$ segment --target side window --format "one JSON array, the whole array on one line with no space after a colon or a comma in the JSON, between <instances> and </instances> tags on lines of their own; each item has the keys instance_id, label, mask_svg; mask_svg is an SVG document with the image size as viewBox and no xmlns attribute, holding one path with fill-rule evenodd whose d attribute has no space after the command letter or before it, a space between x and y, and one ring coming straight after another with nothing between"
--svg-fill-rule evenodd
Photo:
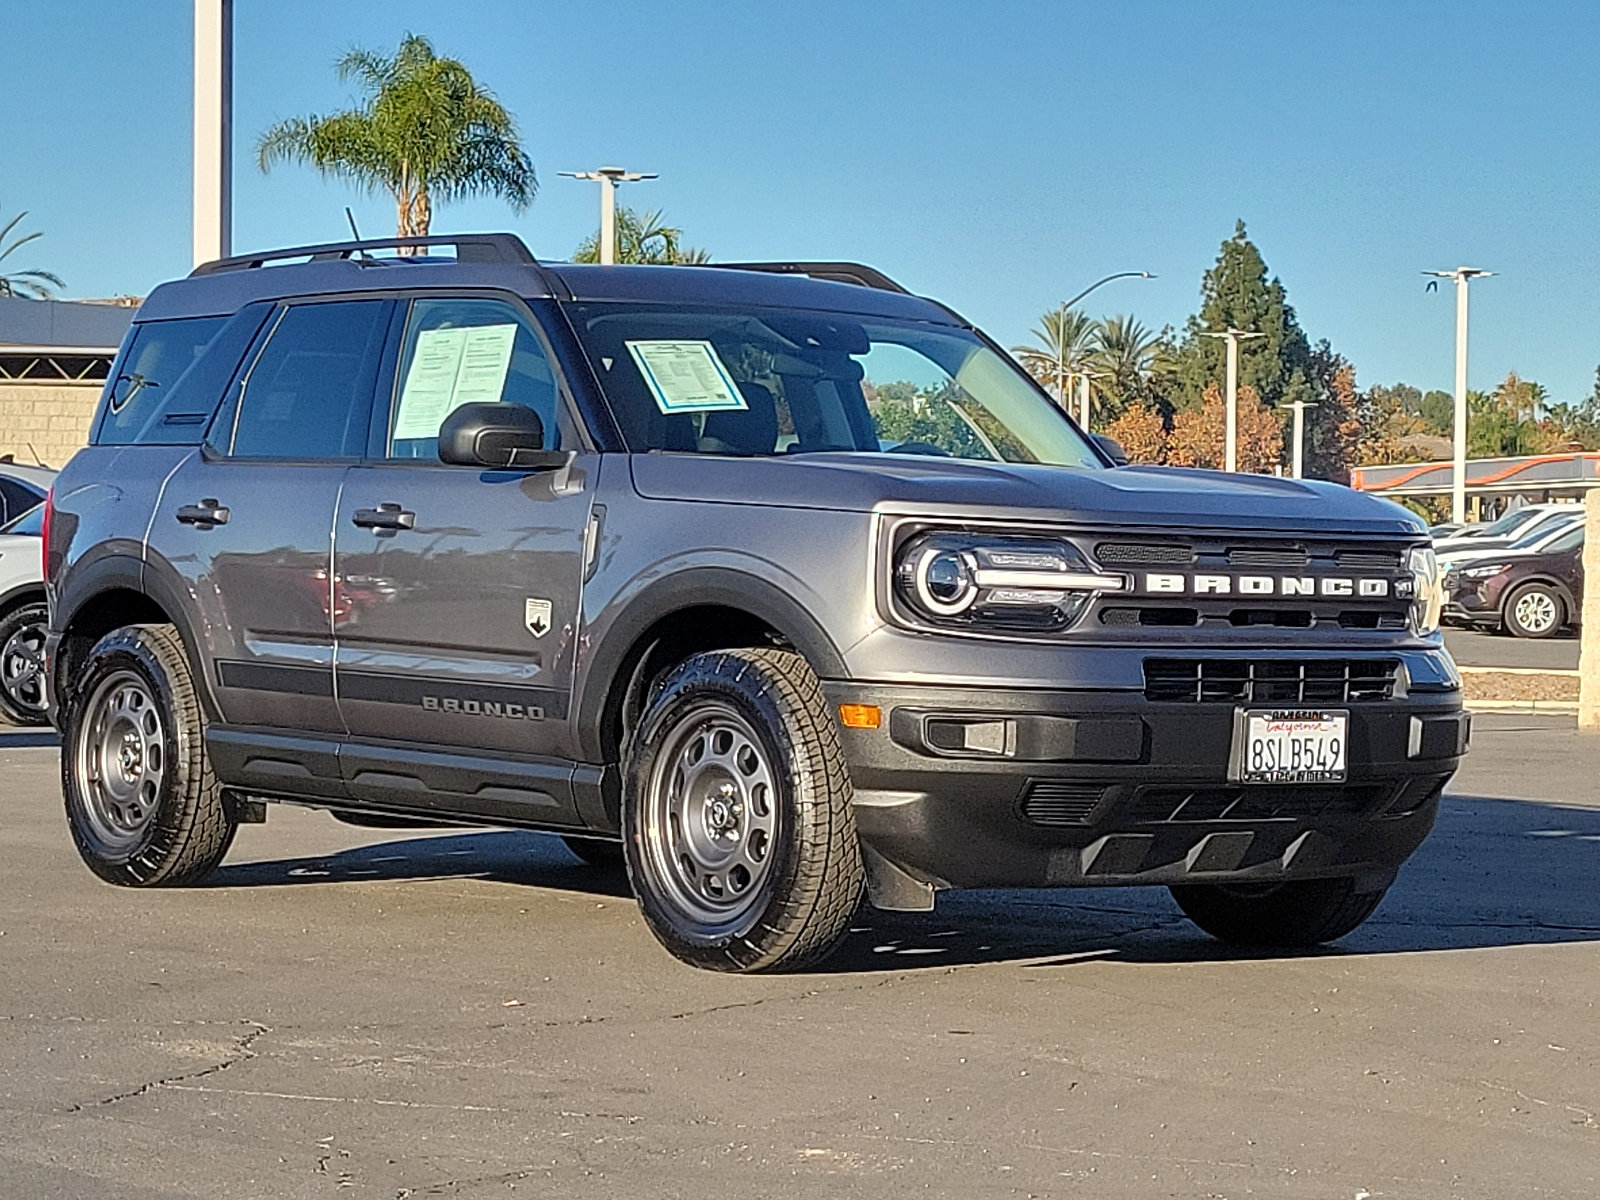
<instances>
[{"instance_id":1,"label":"side window","mask_svg":"<svg viewBox=\"0 0 1600 1200\"><path fill-rule=\"evenodd\" d=\"M365 447L371 398L393 307L388 301L353 301L294 305L285 308L246 377L233 430L231 453L239 457L294 459L359 458Z\"/></svg>"},{"instance_id":2,"label":"side window","mask_svg":"<svg viewBox=\"0 0 1600 1200\"><path fill-rule=\"evenodd\" d=\"M504 302L485 299L419 299L413 303L398 370L386 449L386 457L437 460L437 434L446 417L462 404L477 402L513 402L536 410L544 424L546 449L561 448L557 379L543 342L522 312Z\"/></svg>"},{"instance_id":3,"label":"side window","mask_svg":"<svg viewBox=\"0 0 1600 1200\"><path fill-rule=\"evenodd\" d=\"M199 360L229 318L220 316L148 322L134 327L128 347L120 359L116 375L108 381L104 402L104 412L95 440L100 445L128 445L152 440L149 433L158 427L164 407L177 384Z\"/></svg>"},{"instance_id":4,"label":"side window","mask_svg":"<svg viewBox=\"0 0 1600 1200\"><path fill-rule=\"evenodd\" d=\"M40 497L31 490L12 480L0 478L0 523L11 521L40 503Z\"/></svg>"}]
</instances>

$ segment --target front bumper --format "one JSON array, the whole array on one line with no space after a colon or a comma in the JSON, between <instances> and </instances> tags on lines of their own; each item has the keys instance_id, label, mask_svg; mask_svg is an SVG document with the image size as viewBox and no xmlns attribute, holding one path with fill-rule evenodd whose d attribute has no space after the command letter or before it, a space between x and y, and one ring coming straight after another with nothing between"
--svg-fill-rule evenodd
<instances>
[{"instance_id":1,"label":"front bumper","mask_svg":"<svg viewBox=\"0 0 1600 1200\"><path fill-rule=\"evenodd\" d=\"M1349 711L1346 783L1329 785L1241 785L1227 780L1236 704L1148 701L1141 692L1016 690L835 682L823 685L832 703L876 705L883 714L881 728L841 730L856 793L856 819L863 842L903 882L934 887L1021 887L1234 882L1353 876L1384 887L1434 824L1440 793L1466 750L1470 724L1458 691L1412 692L1396 699L1336 705Z\"/></svg>"}]
</instances>

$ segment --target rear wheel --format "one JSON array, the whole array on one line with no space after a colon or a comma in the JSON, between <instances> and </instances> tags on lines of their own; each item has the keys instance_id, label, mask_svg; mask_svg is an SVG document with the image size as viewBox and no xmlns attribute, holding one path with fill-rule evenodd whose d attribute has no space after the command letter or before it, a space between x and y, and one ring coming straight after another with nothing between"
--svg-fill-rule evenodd
<instances>
[{"instance_id":1,"label":"rear wheel","mask_svg":"<svg viewBox=\"0 0 1600 1200\"><path fill-rule=\"evenodd\" d=\"M1248 885L1178 885L1169 889L1182 910L1201 929L1222 941L1261 946L1307 947L1335 940L1356 929L1376 909L1388 889L1358 890L1354 879L1345 878Z\"/></svg>"},{"instance_id":2,"label":"rear wheel","mask_svg":"<svg viewBox=\"0 0 1600 1200\"><path fill-rule=\"evenodd\" d=\"M695 655L676 667L656 690L629 749L624 779L624 844L630 880L647 923L670 952L693 965L724 971L795 969L819 960L836 947L859 903L865 877L852 811L853 795L839 739L816 677L800 656L780 650L740 649Z\"/></svg>"},{"instance_id":3,"label":"rear wheel","mask_svg":"<svg viewBox=\"0 0 1600 1200\"><path fill-rule=\"evenodd\" d=\"M1517 589L1506 599L1503 610L1503 621L1507 631L1518 637L1535 639L1551 637L1560 631L1566 624L1565 603L1556 591L1544 584L1532 583Z\"/></svg>"},{"instance_id":4,"label":"rear wheel","mask_svg":"<svg viewBox=\"0 0 1600 1200\"><path fill-rule=\"evenodd\" d=\"M44 686L44 650L48 621L48 610L43 600L23 604L0 617L0 718L17 725L41 725L48 722Z\"/></svg>"},{"instance_id":5,"label":"rear wheel","mask_svg":"<svg viewBox=\"0 0 1600 1200\"><path fill-rule=\"evenodd\" d=\"M170 626L129 626L105 635L90 653L65 714L62 762L66 815L77 849L90 869L108 882L133 887L178 886L199 881L222 861L237 828L209 762L204 745L204 719L181 640Z\"/></svg>"}]
</instances>

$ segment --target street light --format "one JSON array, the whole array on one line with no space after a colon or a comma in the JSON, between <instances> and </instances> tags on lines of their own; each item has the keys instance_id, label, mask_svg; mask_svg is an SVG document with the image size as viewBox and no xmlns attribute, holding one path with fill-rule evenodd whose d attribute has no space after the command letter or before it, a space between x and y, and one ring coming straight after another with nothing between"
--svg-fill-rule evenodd
<instances>
[{"instance_id":1,"label":"street light","mask_svg":"<svg viewBox=\"0 0 1600 1200\"><path fill-rule=\"evenodd\" d=\"M194 0L194 65L192 250L195 265L226 257L231 253L231 168L233 0Z\"/></svg>"},{"instance_id":2,"label":"street light","mask_svg":"<svg viewBox=\"0 0 1600 1200\"><path fill-rule=\"evenodd\" d=\"M1456 348L1453 433L1452 521L1458 523L1465 520L1465 474L1467 434L1468 291L1472 278L1491 276L1493 272L1459 265L1455 270L1422 272L1439 279L1453 279L1456 286Z\"/></svg>"},{"instance_id":3,"label":"street light","mask_svg":"<svg viewBox=\"0 0 1600 1200\"><path fill-rule=\"evenodd\" d=\"M658 173L643 173L629 172L622 167L607 166L585 172L558 172L559 175L585 181L594 181L600 183L600 228L598 246L599 261L603 265L614 265L616 256L616 215L615 190L618 183L633 182L658 178Z\"/></svg>"},{"instance_id":4,"label":"street light","mask_svg":"<svg viewBox=\"0 0 1600 1200\"><path fill-rule=\"evenodd\" d=\"M1239 330L1231 327L1223 332L1202 332L1201 336L1226 339L1227 345L1226 370L1226 414L1224 471L1233 472L1237 470L1237 401L1238 343L1243 340L1265 337L1264 333Z\"/></svg>"},{"instance_id":5,"label":"street light","mask_svg":"<svg viewBox=\"0 0 1600 1200\"><path fill-rule=\"evenodd\" d=\"M1146 271L1124 271L1108 275L1096 281L1059 306L1057 345L1058 402L1064 410L1068 409L1064 336L1066 312L1102 285L1123 278L1155 279L1155 275ZM1088 376L1082 376L1083 381L1079 386L1080 422L1084 432L1088 433Z\"/></svg>"},{"instance_id":6,"label":"street light","mask_svg":"<svg viewBox=\"0 0 1600 1200\"><path fill-rule=\"evenodd\" d=\"M1283 406L1293 410L1293 445L1292 478L1299 479L1303 477L1304 419L1304 410L1309 407L1317 407L1316 403L1297 399Z\"/></svg>"}]
</instances>

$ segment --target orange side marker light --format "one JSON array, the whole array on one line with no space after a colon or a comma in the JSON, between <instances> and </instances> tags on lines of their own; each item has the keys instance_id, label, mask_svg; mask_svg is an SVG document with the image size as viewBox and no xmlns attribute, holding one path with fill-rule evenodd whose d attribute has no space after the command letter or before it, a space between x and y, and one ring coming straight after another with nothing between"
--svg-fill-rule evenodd
<instances>
[{"instance_id":1,"label":"orange side marker light","mask_svg":"<svg viewBox=\"0 0 1600 1200\"><path fill-rule=\"evenodd\" d=\"M878 729L881 724L881 710L877 705L854 704L840 704L839 709L841 723L847 728L858 729Z\"/></svg>"}]
</instances>

